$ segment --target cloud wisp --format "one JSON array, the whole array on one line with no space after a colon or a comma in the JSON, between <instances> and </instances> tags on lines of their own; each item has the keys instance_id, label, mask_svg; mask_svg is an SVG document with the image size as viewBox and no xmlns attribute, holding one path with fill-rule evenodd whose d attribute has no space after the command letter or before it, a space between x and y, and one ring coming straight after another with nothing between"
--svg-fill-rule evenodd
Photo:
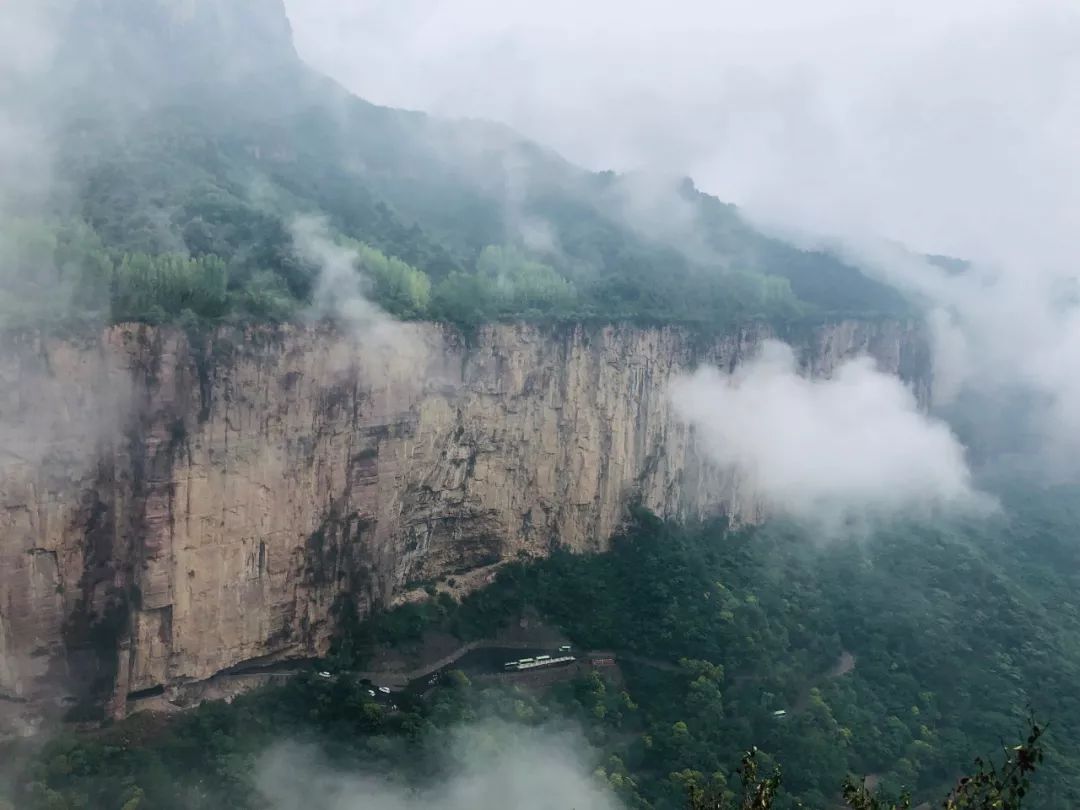
<instances>
[{"instance_id":1,"label":"cloud wisp","mask_svg":"<svg viewBox=\"0 0 1080 810\"><path fill-rule=\"evenodd\" d=\"M699 442L711 459L725 468L739 470L771 510L802 521L839 525L857 519L928 513L943 509L972 508L985 503L973 486L963 447L945 424L922 413L913 394L894 376L878 371L868 357L845 362L829 379L811 379L800 375L793 349L778 341L766 341L756 357L730 374L709 367L674 382L671 393L676 410L694 429Z\"/></svg>"},{"instance_id":2,"label":"cloud wisp","mask_svg":"<svg viewBox=\"0 0 1080 810\"><path fill-rule=\"evenodd\" d=\"M589 753L580 736L569 732L514 726L498 722L488 722L462 728L453 732L444 751L446 776L424 788L411 788L374 774L350 774L329 767L316 749L285 743L266 753L258 770L257 783L271 810L418 810L435 807L451 810L493 810L510 807L522 810L619 810L620 805L613 795L593 778L587 766Z\"/></svg>"},{"instance_id":3,"label":"cloud wisp","mask_svg":"<svg viewBox=\"0 0 1080 810\"><path fill-rule=\"evenodd\" d=\"M317 217L303 216L294 220L291 226L294 247L301 258L315 267L316 279L307 316L314 320L328 319L336 323L357 346L369 350L406 352L410 338L406 326L395 319L369 297L371 280L360 270L358 252L333 240L325 220Z\"/></svg>"},{"instance_id":4,"label":"cloud wisp","mask_svg":"<svg viewBox=\"0 0 1080 810\"><path fill-rule=\"evenodd\" d=\"M391 317L368 297L366 278L359 273L356 252L333 241L324 220L314 217L300 217L293 222L291 228L294 245L300 257L317 268L317 276L312 297L311 314L315 317L329 317L338 321L356 335L377 334Z\"/></svg>"}]
</instances>

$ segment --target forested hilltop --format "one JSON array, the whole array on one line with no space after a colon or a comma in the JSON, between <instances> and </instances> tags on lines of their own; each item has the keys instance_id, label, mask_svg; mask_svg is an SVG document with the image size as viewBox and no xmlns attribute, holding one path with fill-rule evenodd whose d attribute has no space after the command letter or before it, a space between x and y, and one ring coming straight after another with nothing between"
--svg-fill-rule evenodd
<instances>
[{"instance_id":1,"label":"forested hilltop","mask_svg":"<svg viewBox=\"0 0 1080 810\"><path fill-rule=\"evenodd\" d=\"M569 720L584 731L586 748L577 755L597 785L611 790L627 807L681 809L693 788L737 794L739 754L754 745L761 779L782 765L782 787L773 806L824 809L841 805L840 786L847 775L887 795L910 790L916 803L944 798L978 753L1000 759L1001 741L1022 741L1029 711L1050 721L1048 734L1034 745L1046 755L1024 807L1066 810L1080 805L1075 685L1080 677L1077 552L1070 528L1076 525L1077 493L1072 489L1015 492L996 523L896 524L863 541L819 546L802 531L778 525L734 533L717 524L680 528L643 513L609 553L591 556L558 554L550 559L509 565L494 584L458 602L445 595L346 626L333 654L287 684L171 718L140 714L97 736L57 740L23 762L15 782L20 808L264 808L259 764L268 748L287 739L314 744L331 767L409 789L437 788L456 768L446 759L463 727L473 728L481 747L497 748ZM490 636L529 611L562 629L578 649L611 649L619 658L619 674L601 669L543 690L469 678L457 671L394 696L394 708L376 700L360 673L380 646L407 644L436 629L465 640ZM955 808L1015 808L1001 796L994 801L953 804Z\"/></svg>"},{"instance_id":2,"label":"forested hilltop","mask_svg":"<svg viewBox=\"0 0 1080 810\"><path fill-rule=\"evenodd\" d=\"M187 312L206 320L284 320L306 311L318 282L320 264L295 246L297 218L318 218L330 240L355 249L355 266L373 299L394 317L446 320L465 325L496 319L594 319L699 324L715 330L755 318L776 322L908 314L902 296L827 253L803 250L754 230L735 208L697 190L692 183L583 171L498 125L452 121L367 104L302 65L277 24L255 25L255 39L221 25L199 28L199 17L179 23L156 2L104 11L82 1L86 13L74 21L45 77L25 78L16 91L47 170L33 176L0 225L0 255L4 256L0 315L9 326L70 319L167 321Z\"/></svg>"}]
</instances>

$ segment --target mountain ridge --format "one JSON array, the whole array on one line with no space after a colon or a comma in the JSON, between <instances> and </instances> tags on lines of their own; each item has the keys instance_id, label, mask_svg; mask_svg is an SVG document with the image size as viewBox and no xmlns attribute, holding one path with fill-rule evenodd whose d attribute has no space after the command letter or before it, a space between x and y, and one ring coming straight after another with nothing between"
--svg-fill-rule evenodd
<instances>
[{"instance_id":1,"label":"mountain ridge","mask_svg":"<svg viewBox=\"0 0 1080 810\"><path fill-rule=\"evenodd\" d=\"M284 5L278 0L251 0L233 7L211 0L190 3L178 23L174 7L160 2L139 5L141 14L128 14L128 0L104 14L101 0L78 0L65 45L58 49L54 85L41 96L53 146L56 180L47 216L88 225L85 265L116 266L132 254L175 255L224 263L224 300L196 316L265 318L271 310L284 317L308 304L319 270L297 252L289 228L298 217L321 217L331 238L359 241L409 265L431 281L432 307L410 309L415 316L471 324L503 319L599 319L716 324L719 329L756 320L825 322L834 317L909 317L913 311L900 294L828 253L802 250L758 232L732 207L680 180L586 171L501 125L471 120L457 121L370 104L303 64L296 53ZM159 300L135 313L103 300L96 304L106 319L172 319L183 313L184 300ZM248 306L252 300L278 302L281 306ZM71 80L86 91L72 94Z\"/></svg>"}]
</instances>

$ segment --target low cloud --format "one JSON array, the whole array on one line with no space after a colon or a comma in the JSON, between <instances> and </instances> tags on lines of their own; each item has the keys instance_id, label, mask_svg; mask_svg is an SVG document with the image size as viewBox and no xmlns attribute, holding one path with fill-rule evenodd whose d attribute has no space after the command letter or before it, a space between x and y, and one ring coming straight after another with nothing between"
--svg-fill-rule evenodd
<instances>
[{"instance_id":1,"label":"low cloud","mask_svg":"<svg viewBox=\"0 0 1080 810\"><path fill-rule=\"evenodd\" d=\"M258 770L257 786L271 810L414 810L436 807L446 810L495 810L500 807L521 810L617 810L620 806L614 796L591 775L589 751L578 734L487 722L453 731L442 750L441 777L426 786L414 788L392 782L378 774L349 774L329 767L317 749L286 743L265 754Z\"/></svg>"},{"instance_id":2,"label":"low cloud","mask_svg":"<svg viewBox=\"0 0 1080 810\"><path fill-rule=\"evenodd\" d=\"M370 296L373 283L363 268L358 251L335 240L323 218L299 217L290 224L294 247L300 259L313 266L317 276L306 316L310 322L334 324L337 338L327 359L329 371L335 374L357 374L376 389L398 388L391 401L404 402L428 385L449 385L452 381L431 341L433 336L420 323L399 321L379 306Z\"/></svg>"},{"instance_id":3,"label":"low cloud","mask_svg":"<svg viewBox=\"0 0 1080 810\"><path fill-rule=\"evenodd\" d=\"M341 358L344 368L360 362L368 372L383 375L389 374L391 364L401 368L408 362L418 362L425 354L415 327L395 319L370 298L371 279L361 270L358 251L334 241L324 220L316 217L298 217L291 225L294 246L301 259L315 266L317 276L307 316L314 321L329 321L335 324L346 340L348 355Z\"/></svg>"},{"instance_id":4,"label":"low cloud","mask_svg":"<svg viewBox=\"0 0 1080 810\"><path fill-rule=\"evenodd\" d=\"M1031 261L1001 264L983 259L946 268L891 242L848 234L829 239L826 246L869 273L903 291L922 306L933 351L933 405L937 411L967 426L983 426L964 439L985 453L1008 445L1012 463L1019 457L1031 473L1073 477L1080 475L1080 378L1074 372L1080 362L1080 276L1071 264ZM803 239L804 244L823 247L821 238ZM790 239L791 230L781 232Z\"/></svg>"},{"instance_id":5,"label":"low cloud","mask_svg":"<svg viewBox=\"0 0 1080 810\"><path fill-rule=\"evenodd\" d=\"M314 317L332 319L358 338L372 338L379 339L393 319L368 297L368 281L359 271L356 251L334 242L324 220L314 217L300 217L293 222L291 229L295 248L302 259L314 265L318 272L312 299L310 314Z\"/></svg>"},{"instance_id":6,"label":"low cloud","mask_svg":"<svg viewBox=\"0 0 1080 810\"><path fill-rule=\"evenodd\" d=\"M693 426L705 452L722 467L737 470L771 510L802 521L849 522L854 519L930 513L947 508L973 508L984 504L984 499L974 490L963 447L945 424L922 413L915 398L899 379L876 369L869 357L852 360L839 367L830 379L810 379L800 375L794 352L786 344L767 340L757 357L729 374L707 367L675 382L671 392L677 412Z\"/></svg>"}]
</instances>

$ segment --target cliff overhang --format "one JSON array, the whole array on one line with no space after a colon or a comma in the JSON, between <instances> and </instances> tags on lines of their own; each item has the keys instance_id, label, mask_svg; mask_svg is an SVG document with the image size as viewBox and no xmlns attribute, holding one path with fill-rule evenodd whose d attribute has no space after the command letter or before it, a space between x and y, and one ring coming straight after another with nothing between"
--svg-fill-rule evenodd
<instances>
[{"instance_id":1,"label":"cliff overhang","mask_svg":"<svg viewBox=\"0 0 1080 810\"><path fill-rule=\"evenodd\" d=\"M761 506L733 472L712 467L670 407L670 380L704 362L733 369L773 332L760 324L708 339L680 327L490 325L468 339L446 325L411 323L372 335L346 335L329 328L291 326L212 330L201 334L137 325L111 327L92 340L26 335L0 346L0 500L0 691L17 718L50 705L88 718L124 714L129 698L190 687L232 668L319 657L327 651L343 598L363 612L406 595L416 582L481 582L502 559L604 548L634 499L666 518L721 512L744 522L761 518ZM927 342L918 324L889 321L844 321L809 329L800 346L807 373L824 376L853 355L870 354L882 369L902 376L925 404L930 384Z\"/></svg>"}]
</instances>

